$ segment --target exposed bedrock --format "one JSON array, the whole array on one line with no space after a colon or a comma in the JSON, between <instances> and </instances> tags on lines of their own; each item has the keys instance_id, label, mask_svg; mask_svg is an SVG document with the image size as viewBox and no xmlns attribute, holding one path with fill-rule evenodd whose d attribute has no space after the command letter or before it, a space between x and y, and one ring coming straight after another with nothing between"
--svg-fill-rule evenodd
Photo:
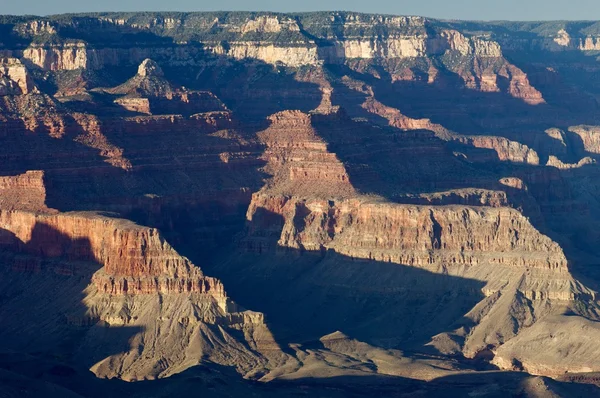
<instances>
[{"instance_id":1,"label":"exposed bedrock","mask_svg":"<svg viewBox=\"0 0 600 398\"><path fill-rule=\"evenodd\" d=\"M450 272L452 268L468 267L488 263L508 266L541 268L567 273L567 261L559 245L542 235L517 211L507 208L432 207L403 205L387 203L371 203L358 199L336 202L329 200L307 200L259 193L255 195L248 214L250 222L257 214L259 226L263 223L260 219L261 213L281 215L284 222L278 244L284 247L311 250L322 250L331 249L350 257L363 258L428 268L436 268Z\"/></svg>"},{"instance_id":2,"label":"exposed bedrock","mask_svg":"<svg viewBox=\"0 0 600 398\"><path fill-rule=\"evenodd\" d=\"M139 226L127 220L110 218L94 213L66 213L43 215L20 211L1 211L0 215L2 266L2 287L8 298L0 306L0 317L3 321L3 339L10 339L9 346L26 350L60 352L87 366L100 377L117 377L129 380L165 377L207 360L235 367L243 374L264 373L270 357L276 362L284 358L263 322L263 314L241 310L227 297L220 281L204 275L201 270L179 254L161 237L156 229ZM15 316L9 315L25 302L32 303L33 312L20 312ZM78 349L62 347L66 338L80 343ZM42 324L46 332L40 335L32 335ZM30 325L24 330L20 327L25 324Z\"/></svg>"},{"instance_id":3,"label":"exposed bedrock","mask_svg":"<svg viewBox=\"0 0 600 398\"><path fill-rule=\"evenodd\" d=\"M6 176L0 177L0 209L7 210L16 210L16 209L41 212L50 211L46 205L46 187L44 181L44 171L28 171L23 174L12 176Z\"/></svg>"},{"instance_id":4,"label":"exposed bedrock","mask_svg":"<svg viewBox=\"0 0 600 398\"><path fill-rule=\"evenodd\" d=\"M308 337L324 332L337 320L345 332L374 343L476 358L499 355L496 363L503 365L500 347L547 316L560 316L567 309L583 322L596 318L595 292L573 277L567 257L559 244L535 228L543 223L539 207L558 200L550 193L546 196L538 189L552 180L564 181L557 168L536 168L537 172L524 170L523 176L532 186L517 177L506 177L492 183L490 175L482 174L480 183L498 190L457 189L426 194L398 193L392 198L416 205L390 203L382 185L373 183L382 175L393 176L402 161L396 153L405 153L414 169L418 164L419 132L404 135L402 144L397 144L392 133L385 134L361 125L362 135L347 133L357 127L341 113L327 115L291 113L273 115L271 127L258 135L266 146L266 170L274 176L263 189L254 195L248 214L247 235L237 243L243 254L215 271L224 277L237 296L268 314L279 334L301 338L293 330L298 324L308 320L309 313L298 308L295 320L283 314L283 308L310 294L313 308L325 308L322 323L306 332ZM431 317L429 326L412 327L406 324L407 309L394 301L404 292L417 301L415 312L426 312L431 299L448 318ZM244 286L250 282L268 289L295 284L285 292L293 297L279 304L262 295L253 298ZM429 132L430 145L421 149L432 159L453 159ZM427 279L442 275L435 294L406 275L409 269ZM311 158L320 174L294 174L295 163ZM461 301L450 305L443 286L465 287ZM360 184L364 174L353 174L354 162L373 167L368 176L369 185ZM341 308L341 302L350 300L362 303L350 315ZM349 187L362 187L362 193L337 188L341 179L343 175ZM370 274L387 274L390 286ZM507 205L517 203L532 219ZM557 188L556 195L569 195L570 188ZM245 280L242 284L227 276L233 273ZM377 167L389 164L386 159L394 159L394 165L385 169ZM375 302L387 303L384 309L375 310ZM396 146L406 145L407 152L397 152ZM243 269L247 262L253 262L251 269ZM377 153L377 162L369 160Z\"/></svg>"},{"instance_id":5,"label":"exposed bedrock","mask_svg":"<svg viewBox=\"0 0 600 398\"><path fill-rule=\"evenodd\" d=\"M160 228L177 243L184 241L205 242L206 252L213 251L223 239L229 238L243 227L244 215L251 198L251 192L258 189L262 183L262 173L258 170L264 162L258 159L262 146L250 133L236 130L239 125L228 111L206 112L190 116L174 115L156 115L121 117L104 117L85 113L61 114L62 110L53 103L40 105L36 108L41 115L25 120L28 96L14 96L19 106L11 105L13 112L7 113L10 118L0 128L3 143L0 155L2 160L1 173L7 176L15 176L29 169L42 170L44 178L39 180L36 190L43 186L44 193L34 193L39 199L26 209L33 210L46 206L63 211L76 210L103 210L117 212L138 222ZM7 209L20 208L7 203L17 197L7 194L13 187L7 182L2 198ZM22 192L33 199L34 191ZM22 201L20 209L27 204ZM13 184L21 184L18 179Z\"/></svg>"},{"instance_id":6,"label":"exposed bedrock","mask_svg":"<svg viewBox=\"0 0 600 398\"><path fill-rule=\"evenodd\" d=\"M346 316L341 324L346 332L370 342L425 351L431 349L450 355L460 354L472 358L497 352L499 365L506 354L496 350L531 326L551 315L558 316L567 308L577 313L574 317L584 322L596 318L595 293L572 276L564 252L558 244L536 230L522 214L509 208L454 206L418 206L376 202L367 199L325 200L284 196L265 191L255 195L248 213L248 233L238 244L244 255L222 267L258 285L271 286L269 280L255 275L265 272L273 277L276 285L286 286L294 281L294 290L288 290L290 303L313 291L313 306L339 312L342 300L360 301L355 314ZM242 285L227 277L227 282L237 295L268 314L282 334L290 333L296 321L282 314L283 309L266 297L252 298ZM416 328L406 323L407 306L393 303L406 293L415 301L415 311L426 314L432 299L447 318L432 316L428 327ZM406 275L411 268L426 279L440 277L435 293ZM461 290L462 301L452 302L447 296L454 289ZM323 319L319 333L334 325L330 321ZM561 361L557 353L555 362L545 362L549 370ZM244 271L242 263L255 262L251 270ZM387 303L385 309L375 310L377 301ZM389 284L375 277L373 273L387 276ZM334 316L325 309L323 317ZM386 323L380 325L381 316L385 317ZM597 369L599 365L595 362L591 369ZM576 310L586 305L586 311Z\"/></svg>"},{"instance_id":7,"label":"exposed bedrock","mask_svg":"<svg viewBox=\"0 0 600 398\"><path fill-rule=\"evenodd\" d=\"M592 23L473 23L337 12L292 15L255 13L142 13L0 18L0 296L0 348L56 358L92 370L97 376L133 380L168 377L205 362L234 367L251 379L306 379L338 384L341 376L385 374L428 380L459 370L497 367L555 377L567 371L600 372L596 346L598 311L598 196L600 192L598 100L597 34Z\"/></svg>"},{"instance_id":8,"label":"exposed bedrock","mask_svg":"<svg viewBox=\"0 0 600 398\"><path fill-rule=\"evenodd\" d=\"M0 58L0 96L9 95L17 95L26 94L34 90L35 88L32 77L30 75L27 69L18 59L12 58Z\"/></svg>"},{"instance_id":9,"label":"exposed bedrock","mask_svg":"<svg viewBox=\"0 0 600 398\"><path fill-rule=\"evenodd\" d=\"M27 23L19 25L23 29L15 29L21 37L35 37L44 34L59 38L63 29L76 37L80 34L82 39L73 38L69 42L47 43L32 43L25 48L7 46L4 53L22 59L31 64L48 71L73 70L83 68L93 70L126 64L136 65L148 58L173 65L202 66L206 64L206 55L242 60L257 60L267 64L294 67L318 66L324 64L343 64L360 60L376 63L404 63L409 64L429 63L427 73L441 68L457 75L467 88L485 92L504 92L529 104L541 104L545 102L540 92L531 85L526 74L522 70L505 59L500 44L487 34L467 34L434 21L419 17L381 17L370 15L332 13L329 18L302 16L253 16L241 18L232 17L230 21L210 20L203 16L192 16L180 19L173 25L162 25L159 18L142 24L126 18L110 23L104 18L84 18L65 23L52 23L52 33L24 27ZM121 34L146 33L146 39L124 47ZM195 41L199 39L199 44L186 40L172 40L177 29L187 35L193 32ZM413 74L409 66L401 70L393 69L388 70L394 79ZM115 34L86 40L89 31L108 31ZM430 80L435 81L437 72L432 72ZM47 21L30 21L44 25Z\"/></svg>"},{"instance_id":10,"label":"exposed bedrock","mask_svg":"<svg viewBox=\"0 0 600 398\"><path fill-rule=\"evenodd\" d=\"M3 211L0 216L0 221L4 230L12 232L17 239L16 246L10 248L19 252L48 259L61 258L72 261L96 262L103 265L103 270L94 277L94 283L99 290L113 294L128 294L163 292L167 293L196 292L210 294L217 298L224 298L223 286L214 278L205 278L200 270L179 254L160 237L156 229L140 227L129 221L114 219L87 213L70 213L51 215L40 215L19 211Z\"/></svg>"}]
</instances>

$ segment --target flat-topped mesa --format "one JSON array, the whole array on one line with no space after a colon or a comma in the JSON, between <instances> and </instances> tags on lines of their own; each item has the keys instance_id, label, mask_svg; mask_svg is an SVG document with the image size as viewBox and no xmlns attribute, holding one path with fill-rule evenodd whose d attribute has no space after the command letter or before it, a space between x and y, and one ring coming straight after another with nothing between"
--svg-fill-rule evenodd
<instances>
[{"instance_id":1,"label":"flat-topped mesa","mask_svg":"<svg viewBox=\"0 0 600 398\"><path fill-rule=\"evenodd\" d=\"M77 262L86 262L97 263L102 269L94 274L93 283L100 292L115 294L186 293L205 293L220 299L225 299L223 285L217 279L205 277L200 269L195 266L186 258L181 256L161 237L156 229L143 227L126 220L110 218L94 213L63 213L51 215L43 215L20 211L0 211L0 228L11 232L18 240L12 250L47 260L57 259L66 261L76 267ZM73 268L71 273L79 273L77 269Z\"/></svg>"},{"instance_id":2,"label":"flat-topped mesa","mask_svg":"<svg viewBox=\"0 0 600 398\"><path fill-rule=\"evenodd\" d=\"M546 269L567 273L567 261L559 245L537 231L522 214L510 208L477 208L461 206L419 206L388 203L370 203L360 199L336 201L282 197L258 193L254 197L247 216L251 223L261 225L261 217L280 217L278 228L281 232L278 245L283 247L302 248L308 250L330 249L346 256L426 268L435 271L446 269L452 273L467 267L493 264L511 267Z\"/></svg>"},{"instance_id":3,"label":"flat-topped mesa","mask_svg":"<svg viewBox=\"0 0 600 398\"><path fill-rule=\"evenodd\" d=\"M35 86L31 77L25 66L17 58L0 58L0 96L9 95L20 95L27 94L35 90Z\"/></svg>"}]
</instances>

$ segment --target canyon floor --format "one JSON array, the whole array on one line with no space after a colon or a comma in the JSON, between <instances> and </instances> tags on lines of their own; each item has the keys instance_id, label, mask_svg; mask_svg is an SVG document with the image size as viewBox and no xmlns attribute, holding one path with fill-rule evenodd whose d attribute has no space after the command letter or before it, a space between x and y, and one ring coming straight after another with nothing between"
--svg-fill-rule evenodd
<instances>
[{"instance_id":1,"label":"canyon floor","mask_svg":"<svg viewBox=\"0 0 600 398\"><path fill-rule=\"evenodd\" d=\"M181 395L229 396L568 397L600 396L600 230L600 84L600 22L473 22L339 12L294 14L216 13L104 13L49 16L0 16L0 397L157 397Z\"/></svg>"}]
</instances>

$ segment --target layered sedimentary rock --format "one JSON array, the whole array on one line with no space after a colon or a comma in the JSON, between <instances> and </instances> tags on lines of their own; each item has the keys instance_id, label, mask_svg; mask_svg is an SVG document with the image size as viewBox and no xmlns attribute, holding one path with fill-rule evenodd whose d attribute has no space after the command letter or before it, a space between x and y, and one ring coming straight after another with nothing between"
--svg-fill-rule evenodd
<instances>
[{"instance_id":1,"label":"layered sedimentary rock","mask_svg":"<svg viewBox=\"0 0 600 398\"><path fill-rule=\"evenodd\" d=\"M44 212L49 211L46 205L46 187L44 181L44 171L29 171L20 175L0 177L0 209L7 210L19 209L37 212Z\"/></svg>"},{"instance_id":2,"label":"layered sedimentary rock","mask_svg":"<svg viewBox=\"0 0 600 398\"><path fill-rule=\"evenodd\" d=\"M295 261L301 264L317 262L321 271L336 276L337 295L345 300L365 300L365 304L355 309L361 314L356 321L345 321L346 330L364 337L366 324L378 324L377 332L370 335L371 341L395 341L392 331L402 334L409 341L424 338L421 333L396 321L405 316L405 309L386 310L387 327L368 317L369 300L395 300L388 296L390 290L407 291L414 297L426 297L422 287L398 280L394 288L378 281L366 287L357 275L367 275L369 266L384 272L406 273L402 267L421 269L431 273L458 277L481 282L481 297L477 299L477 288L466 288L463 294L478 303L463 314L466 320L449 325L450 330L432 336L428 345L445 354L461 354L471 358L498 354L497 364L503 364L507 354L499 348L525 330L548 316L557 316L566 308L576 308L582 304L594 308L594 291L572 277L567 257L559 244L537 230L528 217L509 207L513 203L526 208L529 214L534 214L536 205L523 181L515 177L503 178L492 186L505 193L494 198L474 189L465 189L414 196L409 193L418 183L410 179L410 172L397 167L401 154L412 152L412 169L418 168L417 154L421 149L429 158L449 165L452 157L435 146L435 138L429 135L429 146L420 146L419 134L405 136L401 144L383 132L362 127L363 137L348 134L354 126L344 115L335 112L327 115L279 114L269 129L259 134L267 145L267 169L274 177L253 199L248 212L248 235L238 243L242 251L265 258L250 272L274 272L282 285L295 280L297 284L292 296L320 289L322 282L310 265L302 265L310 270L300 276L289 270L272 271L280 252L299 255ZM307 145L298 143L299 130L312 139L326 141L323 149L343 160L349 185L384 196L377 199L338 189L329 192L316 185L294 190L287 188L296 177L291 172L297 159L306 160L297 154L298 148L306 149ZM504 152L497 148L498 161L512 155L511 162L538 165L538 156L518 158L518 148L507 148ZM396 192L394 199L418 205L390 203L382 181L393 181L396 188L409 188L405 193ZM326 157L320 156L312 167L320 171L324 182L331 168ZM315 306L324 305L342 311L338 300L328 297L315 298ZM450 313L460 309L445 303L440 305ZM370 172L356 173L355 166L358 162ZM545 365L550 369L560 356L556 354L553 360L548 359ZM265 310L275 311L277 303L264 304ZM244 272L234 264L226 267L231 272ZM594 314L578 312L582 322ZM434 330L440 319L436 318L426 329ZM454 289L462 289L461 283L449 280ZM283 316L283 322L291 326L295 321ZM243 256L238 265L250 260ZM301 178L310 178L310 173L304 173ZM236 293L242 289L233 283ZM461 142L476 147L475 142ZM259 276L255 283L265 283ZM276 157L272 147L279 148ZM388 263L391 270L382 271ZM492 149L499 145L483 145ZM473 137L483 141L487 137ZM288 118L285 124L279 119Z\"/></svg>"},{"instance_id":3,"label":"layered sedimentary rock","mask_svg":"<svg viewBox=\"0 0 600 398\"><path fill-rule=\"evenodd\" d=\"M3 210L0 214L0 227L2 231L2 275L6 282L12 281L14 287L2 286L6 290L22 289L35 297L50 293L43 291L33 293L29 290L59 276L64 279L63 286L66 292L83 284L86 290L80 291L82 308L77 310L77 302L66 308L59 307L60 297L45 303L47 312L38 320L29 320L34 324L45 322L50 324L65 316L68 323L57 330L67 336L84 327L86 334L81 343L81 351L71 353L77 361L90 364L98 376L130 379L162 377L181 371L208 358L227 365L236 365L241 372L251 372L264 367L267 361L259 352L265 350L279 356L278 349L263 321L262 313L240 312L227 296L220 281L206 276L186 258L181 256L153 229L136 225L132 222L91 213L64 213L52 215L41 215L28 212ZM13 301L4 305L0 315L6 328L2 333L20 348L22 339L30 338L28 346L43 349L48 342L60 337L53 328L45 337L12 336L12 332L27 314L11 319L6 318ZM121 354L99 347L120 344L118 338L110 339L102 329L123 326L137 330ZM206 339L222 346L219 350L198 347L206 344ZM24 274L33 286L23 287L20 281ZM238 330L245 332L243 338L229 336ZM31 300L16 293L23 300Z\"/></svg>"},{"instance_id":4,"label":"layered sedimentary rock","mask_svg":"<svg viewBox=\"0 0 600 398\"><path fill-rule=\"evenodd\" d=\"M539 157L536 151L521 143L509 140L503 137L491 136L464 136L451 131L438 124L434 123L428 119L415 119L405 116L397 109L391 107L387 107L371 97L366 100L361 106L369 112L387 119L390 125L405 130L420 130L424 129L434 131L438 137L445 140L457 142L475 148L483 148L493 150L497 155L497 160L535 165L539 164Z\"/></svg>"},{"instance_id":5,"label":"layered sedimentary rock","mask_svg":"<svg viewBox=\"0 0 600 398\"><path fill-rule=\"evenodd\" d=\"M256 140L242 132L234 131L238 124L231 113L214 94L204 91L189 91L172 84L161 76L160 68L149 60L138 69L140 74L114 90L124 99L132 94L149 99L154 115L141 116L137 113L124 112L103 89L95 93L85 112L66 110L80 101L79 97L62 97L59 102L44 94L33 94L5 96L2 116L7 118L0 128L4 142L2 154L2 174L14 175L22 173L29 168L44 170L46 184L53 187L46 199L50 206L62 210L103 210L118 211L127 216L134 216L136 220L173 231L173 223L189 224L188 234L176 233L179 240L201 235L209 251L220 238L202 229L213 226L220 231L217 236L233 234L243 223L243 217L253 189L257 188L261 182L257 169L262 162L257 158L261 147ZM203 219L205 225L192 225L191 219ZM220 209L208 215L199 209L211 209Z\"/></svg>"},{"instance_id":6,"label":"layered sedimentary rock","mask_svg":"<svg viewBox=\"0 0 600 398\"><path fill-rule=\"evenodd\" d=\"M26 68L18 59L12 58L4 58L0 60L0 74L1 78L0 83L0 95L17 94L26 94L34 90L34 86L33 81Z\"/></svg>"},{"instance_id":7,"label":"layered sedimentary rock","mask_svg":"<svg viewBox=\"0 0 600 398\"><path fill-rule=\"evenodd\" d=\"M266 130L258 133L258 137L266 146L266 150L263 156L267 163L266 171L274 173L276 180L280 182L277 188L287 194L291 194L309 189L314 195L351 195L354 191L345 168L336 155L327 151L327 143L321 138L317 134L311 123L311 116L298 111L286 111L270 116L271 126Z\"/></svg>"},{"instance_id":8,"label":"layered sedimentary rock","mask_svg":"<svg viewBox=\"0 0 600 398\"><path fill-rule=\"evenodd\" d=\"M567 262L558 244L538 233L517 211L505 209L444 208L370 203L363 203L359 200L342 201L338 203L321 200L289 200L284 197L270 197L257 194L247 216L252 220L259 209L278 215L285 221L279 242L280 246L316 250L332 249L348 257L363 258L425 268L475 266L481 263L509 266L551 269L566 272Z\"/></svg>"},{"instance_id":9,"label":"layered sedimentary rock","mask_svg":"<svg viewBox=\"0 0 600 398\"><path fill-rule=\"evenodd\" d=\"M203 48L181 39L176 46L149 47L149 43L136 43L136 49L124 49L111 35L96 43L83 41L58 44L34 44L24 50L9 51L46 70L74 70L80 68L100 69L104 67L123 63L138 64L146 58L158 59L177 64L198 64L204 49L214 54L241 60L254 59L270 64L282 64L292 67L326 64L343 64L350 60L369 60L375 63L400 62L417 63L440 57L444 69L458 74L467 87L487 92L501 91L499 79L508 81L507 91L513 96L531 104L544 103L541 93L532 87L523 71L503 58L501 46L487 35L466 35L454 29L437 26L436 22L418 17L395 18L349 13L323 13L295 18L279 15L266 16L252 15L246 17L234 15L212 18L208 16L189 14L166 23L162 18L148 19L133 17L129 19L81 17L65 24L54 24L50 33L26 26L32 25L51 26L50 22L33 20L15 29L20 35L33 36L44 34L60 38L62 29L101 31L105 29L115 33L121 30L128 33L142 31L159 36L193 38L200 36ZM431 63L428 70L437 68ZM389 70L396 77L396 70Z\"/></svg>"},{"instance_id":10,"label":"layered sedimentary rock","mask_svg":"<svg viewBox=\"0 0 600 398\"><path fill-rule=\"evenodd\" d=\"M71 261L96 262L103 265L103 270L94 277L93 282L102 293L117 294L184 293L206 293L221 301L225 299L222 285L213 278L205 278L200 270L180 255L161 238L157 230L138 226L128 221L103 217L99 215L81 213L49 215L40 215L19 211L4 211L0 217L3 230L12 232L21 243L12 249L16 251L48 259L57 258L65 258Z\"/></svg>"},{"instance_id":11,"label":"layered sedimentary rock","mask_svg":"<svg viewBox=\"0 0 600 398\"><path fill-rule=\"evenodd\" d=\"M593 349L594 322L600 319L596 298L597 226L598 167L596 66L586 53L598 47L594 25L477 23L334 12L294 15L262 13L93 14L64 17L1 19L0 72L0 240L0 318L3 347L63 358L101 376L135 380L171 376L203 362L236 367L240 375L261 380L384 374L426 380L487 365L554 376L567 371L600 371ZM266 313L245 311L228 299L225 289L246 307ZM579 343L573 331L582 329L590 338ZM117 212L119 218L93 213L88 210ZM275 339L290 348L283 355Z\"/></svg>"},{"instance_id":12,"label":"layered sedimentary rock","mask_svg":"<svg viewBox=\"0 0 600 398\"><path fill-rule=\"evenodd\" d=\"M508 140L502 137L468 136L470 137L458 137L455 141L477 148L493 149L497 153L499 161L509 161L515 163L521 163L535 165L539 165L539 157L537 153L525 145L518 142Z\"/></svg>"},{"instance_id":13,"label":"layered sedimentary rock","mask_svg":"<svg viewBox=\"0 0 600 398\"><path fill-rule=\"evenodd\" d=\"M569 131L575 134L580 138L583 148L586 152L596 154L600 153L600 127L596 126L574 126L570 128L569 127Z\"/></svg>"},{"instance_id":14,"label":"layered sedimentary rock","mask_svg":"<svg viewBox=\"0 0 600 398\"><path fill-rule=\"evenodd\" d=\"M139 65L137 75L120 86L105 90L107 93L120 96L114 102L129 111L147 114L181 114L188 115L211 112L224 111L228 110L223 103L213 94L209 92L190 91L183 88L175 87L164 78L164 73L158 64L150 59L146 59Z\"/></svg>"},{"instance_id":15,"label":"layered sedimentary rock","mask_svg":"<svg viewBox=\"0 0 600 398\"><path fill-rule=\"evenodd\" d=\"M34 45L24 50L22 54L23 58L36 65L47 70L72 70L80 68L87 68L89 64L85 43L72 43L59 46L52 46L48 47L44 46Z\"/></svg>"}]
</instances>

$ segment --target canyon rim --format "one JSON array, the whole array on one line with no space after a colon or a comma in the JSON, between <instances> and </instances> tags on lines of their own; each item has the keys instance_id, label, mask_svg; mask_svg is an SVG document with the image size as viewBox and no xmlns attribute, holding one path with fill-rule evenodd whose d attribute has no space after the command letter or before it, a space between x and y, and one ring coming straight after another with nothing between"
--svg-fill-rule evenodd
<instances>
[{"instance_id":1,"label":"canyon rim","mask_svg":"<svg viewBox=\"0 0 600 398\"><path fill-rule=\"evenodd\" d=\"M600 22L474 22L348 12L280 13L258 12L125 12L29 16L0 16L0 397L290 396L348 397L499 396L563 397L600 396L600 201Z\"/></svg>"}]
</instances>

